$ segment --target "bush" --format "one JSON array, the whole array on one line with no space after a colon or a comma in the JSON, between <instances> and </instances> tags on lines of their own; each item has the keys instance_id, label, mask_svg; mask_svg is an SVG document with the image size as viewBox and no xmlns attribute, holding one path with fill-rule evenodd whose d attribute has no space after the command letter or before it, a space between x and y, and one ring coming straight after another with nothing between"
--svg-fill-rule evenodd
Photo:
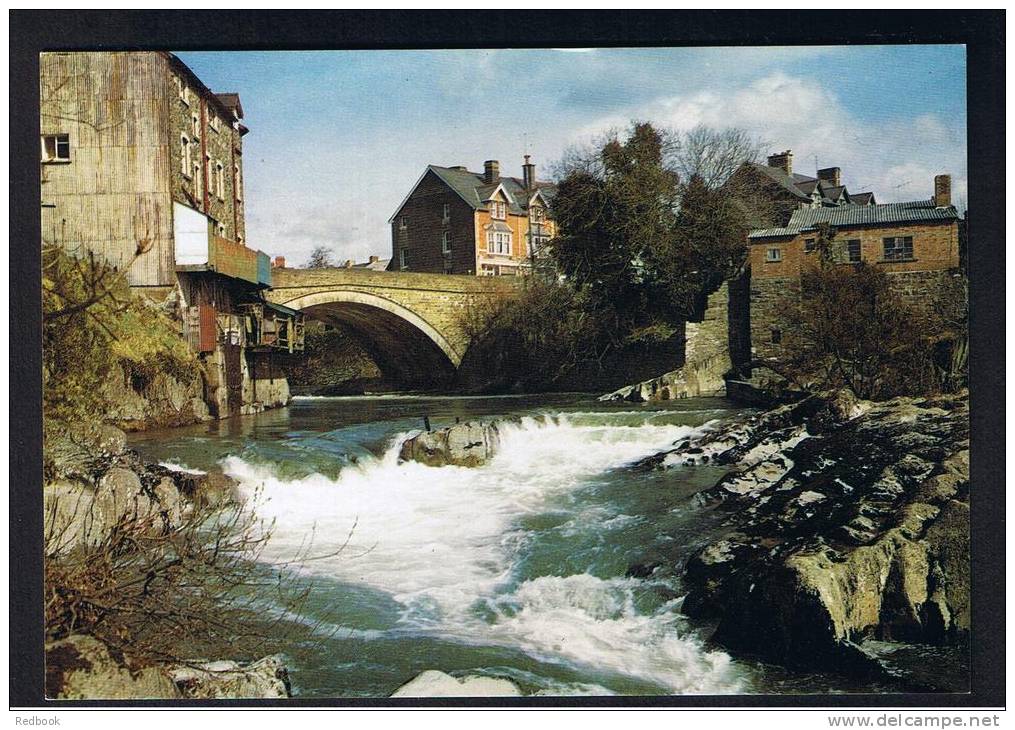
<instances>
[{"instance_id":1,"label":"bush","mask_svg":"<svg viewBox=\"0 0 1015 730\"><path fill-rule=\"evenodd\" d=\"M46 247L43 251L43 406L47 432L74 422L101 421L109 410L106 385L120 367L136 379L146 383L162 372L182 380L195 377L198 367L196 358L180 335L177 325L163 313L140 298L132 297L122 272L99 261L90 254L83 258L72 257L59 247Z\"/></svg>"},{"instance_id":2,"label":"bush","mask_svg":"<svg viewBox=\"0 0 1015 730\"><path fill-rule=\"evenodd\" d=\"M815 380L823 387L846 387L862 399L881 399L904 395L927 394L960 386L963 378L957 369L964 368L965 313L958 292L939 292L952 306L939 305L933 315L910 308L892 287L890 277L882 268L864 263L848 264L836 263L833 229L825 227L817 233L818 265L802 270L799 294L790 295L783 307L788 316L783 325L786 355L782 373L798 383Z\"/></svg>"}]
</instances>

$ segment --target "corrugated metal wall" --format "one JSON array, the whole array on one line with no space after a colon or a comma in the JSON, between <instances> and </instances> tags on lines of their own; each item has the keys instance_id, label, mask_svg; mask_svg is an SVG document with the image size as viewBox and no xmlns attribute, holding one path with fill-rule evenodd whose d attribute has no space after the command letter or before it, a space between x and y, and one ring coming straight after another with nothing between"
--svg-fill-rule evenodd
<instances>
[{"instance_id":1,"label":"corrugated metal wall","mask_svg":"<svg viewBox=\"0 0 1015 730\"><path fill-rule=\"evenodd\" d=\"M42 165L43 240L76 251L90 250L116 266L128 264L141 241L150 248L131 265L127 280L133 285L166 286L176 282L173 255L168 103L170 95L174 95L167 60L162 54L153 52L101 53L45 53L40 56L41 134L68 134L70 138L70 161Z\"/></svg>"}]
</instances>

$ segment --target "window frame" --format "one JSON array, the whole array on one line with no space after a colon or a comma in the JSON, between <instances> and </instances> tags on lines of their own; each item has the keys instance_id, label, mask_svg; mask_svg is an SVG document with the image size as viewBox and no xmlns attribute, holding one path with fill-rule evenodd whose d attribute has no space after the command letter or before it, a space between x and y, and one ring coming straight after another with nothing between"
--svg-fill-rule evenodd
<instances>
[{"instance_id":1,"label":"window frame","mask_svg":"<svg viewBox=\"0 0 1015 730\"><path fill-rule=\"evenodd\" d=\"M67 163L71 162L71 146L69 133L58 133L52 134L41 135L41 153L43 163ZM52 140L54 154L50 155L47 149L47 141ZM60 156L60 150L61 146L66 146L66 156Z\"/></svg>"},{"instance_id":2,"label":"window frame","mask_svg":"<svg viewBox=\"0 0 1015 730\"><path fill-rule=\"evenodd\" d=\"M848 239L846 242L846 263L860 263L862 260L862 239ZM853 244L855 244L856 254L856 259L853 258Z\"/></svg>"},{"instance_id":3,"label":"window frame","mask_svg":"<svg viewBox=\"0 0 1015 730\"><path fill-rule=\"evenodd\" d=\"M804 252L809 253L814 252L817 248L817 243L816 238L804 238Z\"/></svg>"},{"instance_id":4,"label":"window frame","mask_svg":"<svg viewBox=\"0 0 1015 730\"><path fill-rule=\"evenodd\" d=\"M407 230L407 223L406 216L399 216L398 223L398 228L401 232Z\"/></svg>"},{"instance_id":5,"label":"window frame","mask_svg":"<svg viewBox=\"0 0 1015 730\"><path fill-rule=\"evenodd\" d=\"M239 163L234 163L234 197L237 202L243 202L242 191L242 185L241 172Z\"/></svg>"},{"instance_id":6,"label":"window frame","mask_svg":"<svg viewBox=\"0 0 1015 730\"><path fill-rule=\"evenodd\" d=\"M770 247L766 249L765 260L766 263L781 263L783 259L782 254L782 247Z\"/></svg>"},{"instance_id":7,"label":"window frame","mask_svg":"<svg viewBox=\"0 0 1015 730\"><path fill-rule=\"evenodd\" d=\"M406 270L409 264L408 255L408 247L401 247L399 250L399 262L400 270Z\"/></svg>"},{"instance_id":8,"label":"window frame","mask_svg":"<svg viewBox=\"0 0 1015 730\"><path fill-rule=\"evenodd\" d=\"M191 179L193 171L193 167L191 145L191 141L186 134L181 134L180 142L181 144L181 172L185 179Z\"/></svg>"},{"instance_id":9,"label":"window frame","mask_svg":"<svg viewBox=\"0 0 1015 730\"><path fill-rule=\"evenodd\" d=\"M441 243L442 249L442 254L448 254L452 252L452 240L450 231L443 231Z\"/></svg>"},{"instance_id":10,"label":"window frame","mask_svg":"<svg viewBox=\"0 0 1015 730\"><path fill-rule=\"evenodd\" d=\"M446 224L450 221L450 203L443 203L442 214L442 222Z\"/></svg>"},{"instance_id":11,"label":"window frame","mask_svg":"<svg viewBox=\"0 0 1015 730\"><path fill-rule=\"evenodd\" d=\"M209 127L216 132L221 132L221 120L217 113L210 113L208 117L209 121Z\"/></svg>"},{"instance_id":12,"label":"window frame","mask_svg":"<svg viewBox=\"0 0 1015 730\"><path fill-rule=\"evenodd\" d=\"M220 201L225 201L224 169L224 165L221 161L215 160L215 177L216 195Z\"/></svg>"},{"instance_id":13,"label":"window frame","mask_svg":"<svg viewBox=\"0 0 1015 730\"><path fill-rule=\"evenodd\" d=\"M886 262L902 262L915 260L913 236L891 236L882 238L882 260ZM891 251L888 249L890 240L892 247ZM902 243L901 247L897 244L900 240Z\"/></svg>"}]
</instances>

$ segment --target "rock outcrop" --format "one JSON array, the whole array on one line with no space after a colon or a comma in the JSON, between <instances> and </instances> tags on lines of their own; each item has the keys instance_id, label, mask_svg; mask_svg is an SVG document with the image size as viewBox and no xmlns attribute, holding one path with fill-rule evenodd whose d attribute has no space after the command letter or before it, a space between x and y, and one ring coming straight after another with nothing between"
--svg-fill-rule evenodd
<instances>
[{"instance_id":1,"label":"rock outcrop","mask_svg":"<svg viewBox=\"0 0 1015 730\"><path fill-rule=\"evenodd\" d=\"M230 661L207 662L176 666L169 669L169 675L182 696L191 699L268 699L289 698L292 694L288 671L281 657L274 655L246 664Z\"/></svg>"},{"instance_id":2,"label":"rock outcrop","mask_svg":"<svg viewBox=\"0 0 1015 730\"><path fill-rule=\"evenodd\" d=\"M458 424L435 431L425 431L404 441L400 449L399 456L400 460L412 460L431 466L445 466L449 465L469 467L479 466L487 462L497 450L500 440L498 428L494 422L489 424L467 422Z\"/></svg>"},{"instance_id":3,"label":"rock outcrop","mask_svg":"<svg viewBox=\"0 0 1015 730\"><path fill-rule=\"evenodd\" d=\"M123 657L112 652L105 644L90 636L76 634L61 640L48 643L45 648L46 696L53 699L178 699L182 696L173 681L163 669L157 666L129 667Z\"/></svg>"},{"instance_id":4,"label":"rock outcrop","mask_svg":"<svg viewBox=\"0 0 1015 730\"><path fill-rule=\"evenodd\" d=\"M443 697L519 697L523 694L514 683L506 679L474 675L458 678L437 670L427 670L396 690L390 697L397 698Z\"/></svg>"},{"instance_id":5,"label":"rock outcrop","mask_svg":"<svg viewBox=\"0 0 1015 730\"><path fill-rule=\"evenodd\" d=\"M946 645L964 642L969 630L969 527L968 402L965 395L918 399L901 398L874 404L843 396L808 398L710 433L640 465L645 469L707 462L734 465L734 470L698 498L724 515L724 534L697 552L686 564L685 578L690 588L682 609L693 617L718 621L713 639L721 645L789 665L856 670L872 667L872 655L862 646L865 639Z\"/></svg>"},{"instance_id":6,"label":"rock outcrop","mask_svg":"<svg viewBox=\"0 0 1015 730\"><path fill-rule=\"evenodd\" d=\"M229 661L207 662L171 666L155 665L134 666L128 658L91 636L75 634L45 646L46 696L53 699L175 699L274 699L292 697L287 669L280 656L271 656L245 664Z\"/></svg>"}]
</instances>

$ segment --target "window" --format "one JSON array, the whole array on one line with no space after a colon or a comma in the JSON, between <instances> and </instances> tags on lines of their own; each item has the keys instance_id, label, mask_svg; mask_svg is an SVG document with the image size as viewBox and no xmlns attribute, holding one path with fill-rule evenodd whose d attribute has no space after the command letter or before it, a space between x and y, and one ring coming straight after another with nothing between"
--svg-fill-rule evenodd
<instances>
[{"instance_id":1,"label":"window","mask_svg":"<svg viewBox=\"0 0 1015 730\"><path fill-rule=\"evenodd\" d=\"M408 250L407 248L401 248L399 252L399 258L400 268L404 270L408 268L409 263Z\"/></svg>"},{"instance_id":2,"label":"window","mask_svg":"<svg viewBox=\"0 0 1015 730\"><path fill-rule=\"evenodd\" d=\"M497 232L490 230L487 234L487 249L489 253L496 254L510 254L511 250L512 234L505 232Z\"/></svg>"},{"instance_id":3,"label":"window","mask_svg":"<svg viewBox=\"0 0 1015 730\"><path fill-rule=\"evenodd\" d=\"M887 237L883 239L884 253L884 261L897 261L913 259L913 240L910 235L905 237Z\"/></svg>"},{"instance_id":4,"label":"window","mask_svg":"<svg viewBox=\"0 0 1015 730\"><path fill-rule=\"evenodd\" d=\"M42 160L45 162L70 162L70 143L68 134L58 134L56 135L47 135L42 138Z\"/></svg>"},{"instance_id":5,"label":"window","mask_svg":"<svg viewBox=\"0 0 1015 730\"><path fill-rule=\"evenodd\" d=\"M195 113L192 117L192 123L191 132L195 139L200 138L201 130L200 117Z\"/></svg>"},{"instance_id":6,"label":"window","mask_svg":"<svg viewBox=\"0 0 1015 730\"><path fill-rule=\"evenodd\" d=\"M496 202L491 203L491 217L502 220L506 218L506 204L502 202Z\"/></svg>"},{"instance_id":7,"label":"window","mask_svg":"<svg viewBox=\"0 0 1015 730\"><path fill-rule=\"evenodd\" d=\"M544 209L540 206L533 206L531 209L531 217L534 222L543 222L545 219L545 213Z\"/></svg>"},{"instance_id":8,"label":"window","mask_svg":"<svg viewBox=\"0 0 1015 730\"><path fill-rule=\"evenodd\" d=\"M547 243L549 239L549 237L541 235L530 235L529 243L527 253L527 255L532 255L539 252Z\"/></svg>"},{"instance_id":9,"label":"window","mask_svg":"<svg viewBox=\"0 0 1015 730\"><path fill-rule=\"evenodd\" d=\"M782 340L782 334L780 329L774 328L771 331L771 344L780 344Z\"/></svg>"},{"instance_id":10,"label":"window","mask_svg":"<svg viewBox=\"0 0 1015 730\"><path fill-rule=\"evenodd\" d=\"M766 262L782 262L782 252L781 248L768 248L766 252Z\"/></svg>"},{"instance_id":11,"label":"window","mask_svg":"<svg viewBox=\"0 0 1015 730\"><path fill-rule=\"evenodd\" d=\"M234 165L234 183L235 197L236 201L241 202L242 200L242 183L239 163Z\"/></svg>"},{"instance_id":12,"label":"window","mask_svg":"<svg viewBox=\"0 0 1015 730\"><path fill-rule=\"evenodd\" d=\"M190 104L190 90L186 83L182 77L176 77L176 80L178 95L181 101L189 106Z\"/></svg>"},{"instance_id":13,"label":"window","mask_svg":"<svg viewBox=\"0 0 1015 730\"><path fill-rule=\"evenodd\" d=\"M223 238L226 236L226 227L224 223L219 222L216 227L217 235Z\"/></svg>"},{"instance_id":14,"label":"window","mask_svg":"<svg viewBox=\"0 0 1015 730\"><path fill-rule=\"evenodd\" d=\"M452 251L451 235L449 231L444 231L442 234L442 252L446 254Z\"/></svg>"},{"instance_id":15,"label":"window","mask_svg":"<svg viewBox=\"0 0 1015 730\"><path fill-rule=\"evenodd\" d=\"M812 238L809 238L804 240L804 248L806 252L813 252L816 248L816 239Z\"/></svg>"},{"instance_id":16,"label":"window","mask_svg":"<svg viewBox=\"0 0 1015 730\"><path fill-rule=\"evenodd\" d=\"M443 222L447 224L450 220L450 203L443 203Z\"/></svg>"},{"instance_id":17,"label":"window","mask_svg":"<svg viewBox=\"0 0 1015 730\"><path fill-rule=\"evenodd\" d=\"M220 119L217 114L213 113L209 115L209 126L216 132L220 131Z\"/></svg>"},{"instance_id":18,"label":"window","mask_svg":"<svg viewBox=\"0 0 1015 730\"><path fill-rule=\"evenodd\" d=\"M220 200L224 200L225 191L224 178L224 165L220 162L216 162L215 167L215 177L216 195Z\"/></svg>"},{"instance_id":19,"label":"window","mask_svg":"<svg viewBox=\"0 0 1015 730\"><path fill-rule=\"evenodd\" d=\"M199 200L203 200L204 193L203 190L203 178L200 164L194 163L193 168L193 174L195 193L195 197Z\"/></svg>"},{"instance_id":20,"label":"window","mask_svg":"<svg viewBox=\"0 0 1015 730\"><path fill-rule=\"evenodd\" d=\"M859 263L861 260L861 239L851 239L847 241L847 261L850 263Z\"/></svg>"},{"instance_id":21,"label":"window","mask_svg":"<svg viewBox=\"0 0 1015 730\"><path fill-rule=\"evenodd\" d=\"M181 172L185 178L191 178L192 162L190 140L186 135L181 135L180 146Z\"/></svg>"},{"instance_id":22,"label":"window","mask_svg":"<svg viewBox=\"0 0 1015 730\"><path fill-rule=\"evenodd\" d=\"M407 229L407 221L405 216L403 216L399 218L399 229L403 231Z\"/></svg>"}]
</instances>

